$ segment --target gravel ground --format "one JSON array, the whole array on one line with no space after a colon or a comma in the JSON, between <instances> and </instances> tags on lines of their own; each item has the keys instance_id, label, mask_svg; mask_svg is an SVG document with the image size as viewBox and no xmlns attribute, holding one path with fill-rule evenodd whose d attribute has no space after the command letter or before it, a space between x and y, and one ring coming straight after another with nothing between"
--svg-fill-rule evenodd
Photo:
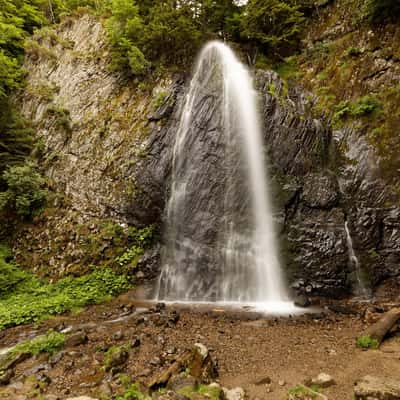
<instances>
[{"instance_id":1,"label":"gravel ground","mask_svg":"<svg viewBox=\"0 0 400 400\"><path fill-rule=\"evenodd\" d=\"M145 383L175 360L180 353L197 342L204 343L218 364L219 382L229 388L240 386L244 388L249 399L284 400L290 388L323 372L332 376L337 384L323 390L324 395L333 400L352 399L354 382L366 374L400 379L400 337L395 335L384 342L379 350L364 351L355 347L355 338L374 320L380 316L373 305L364 305L355 311L344 305L335 306L343 313L331 312L313 314L290 318L274 318L248 312L206 308L180 308L168 307L162 311L142 309L132 298L134 294L130 293L103 305L90 307L78 314L62 316L45 321L38 326L31 325L9 329L0 333L0 347L4 348L52 329L86 333L88 339L87 343L65 349L51 357L45 354L29 359L17 365L14 377L9 385L0 387L0 398L20 400L52 395L64 399L72 396L87 395L99 398L101 394L120 393L122 389L119 380L104 371L104 352L112 346L130 345L129 358L126 364L119 367L120 371L129 375L133 381ZM256 383L267 378L272 381L268 385Z\"/></svg>"}]
</instances>

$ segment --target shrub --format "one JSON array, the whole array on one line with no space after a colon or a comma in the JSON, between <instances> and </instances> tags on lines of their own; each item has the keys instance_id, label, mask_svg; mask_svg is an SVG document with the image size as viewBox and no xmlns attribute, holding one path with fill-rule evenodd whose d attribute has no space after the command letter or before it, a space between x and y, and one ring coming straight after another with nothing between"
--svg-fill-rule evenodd
<instances>
[{"instance_id":1,"label":"shrub","mask_svg":"<svg viewBox=\"0 0 400 400\"><path fill-rule=\"evenodd\" d=\"M381 110L382 106L381 102L375 97L370 95L367 95L352 103L348 100L342 101L335 106L334 111L334 120L339 121L337 120L343 119L349 116L354 117L361 117L373 114Z\"/></svg>"},{"instance_id":2,"label":"shrub","mask_svg":"<svg viewBox=\"0 0 400 400\"><path fill-rule=\"evenodd\" d=\"M36 172L34 165L29 163L27 163L21 166L13 166L7 169L3 174L3 178L7 186L7 190L0 193L0 212L10 212L16 214L21 217L31 217L35 213L44 205L46 197L46 191L42 189L45 181L38 172Z\"/></svg>"},{"instance_id":3,"label":"shrub","mask_svg":"<svg viewBox=\"0 0 400 400\"><path fill-rule=\"evenodd\" d=\"M12 291L15 286L19 283L26 279L27 275L28 274L21 270L12 262L11 250L5 245L0 245L0 298Z\"/></svg>"},{"instance_id":4,"label":"shrub","mask_svg":"<svg viewBox=\"0 0 400 400\"><path fill-rule=\"evenodd\" d=\"M370 338L372 337L368 335L358 336L356 343L357 347L365 349L376 349L379 347L379 343L376 339Z\"/></svg>"},{"instance_id":5,"label":"shrub","mask_svg":"<svg viewBox=\"0 0 400 400\"><path fill-rule=\"evenodd\" d=\"M152 398L142 392L141 391L138 384L132 384L125 387L125 390L123 394L119 395L116 396L116 400L149 400Z\"/></svg>"},{"instance_id":6,"label":"shrub","mask_svg":"<svg viewBox=\"0 0 400 400\"><path fill-rule=\"evenodd\" d=\"M299 6L280 0L250 0L246 7L246 11L243 15L242 20L242 36L255 42L268 50L278 53L297 46L302 32L305 25L305 18Z\"/></svg>"},{"instance_id":7,"label":"shrub","mask_svg":"<svg viewBox=\"0 0 400 400\"><path fill-rule=\"evenodd\" d=\"M154 238L154 230L153 225L145 228L139 229L132 227L128 228L128 237L131 247L121 255L114 260L120 267L135 267L139 260L140 256L144 254L145 249L150 246Z\"/></svg>"},{"instance_id":8,"label":"shrub","mask_svg":"<svg viewBox=\"0 0 400 400\"><path fill-rule=\"evenodd\" d=\"M354 103L352 107L352 111L351 114L356 117L371 114L381 108L381 103L376 97L368 95L366 95Z\"/></svg>"},{"instance_id":9,"label":"shrub","mask_svg":"<svg viewBox=\"0 0 400 400\"><path fill-rule=\"evenodd\" d=\"M354 47L350 47L345 51L346 56L351 57L355 57L359 56L362 52L359 48Z\"/></svg>"}]
</instances>

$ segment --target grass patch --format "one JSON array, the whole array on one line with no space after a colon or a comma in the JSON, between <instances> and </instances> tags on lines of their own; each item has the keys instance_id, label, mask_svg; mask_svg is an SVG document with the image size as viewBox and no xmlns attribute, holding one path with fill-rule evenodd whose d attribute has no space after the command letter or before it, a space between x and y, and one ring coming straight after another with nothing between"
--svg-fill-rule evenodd
<instances>
[{"instance_id":1,"label":"grass patch","mask_svg":"<svg viewBox=\"0 0 400 400\"><path fill-rule=\"evenodd\" d=\"M10 351L10 356L16 355L20 353L29 353L32 355L36 355L42 353L46 353L53 354L59 350L64 346L65 340L65 334L53 331L48 331L45 335L37 337L19 344Z\"/></svg>"},{"instance_id":2,"label":"grass patch","mask_svg":"<svg viewBox=\"0 0 400 400\"><path fill-rule=\"evenodd\" d=\"M377 349L379 346L379 342L375 339L368 335L358 336L356 343L357 347L365 349Z\"/></svg>"},{"instance_id":3,"label":"grass patch","mask_svg":"<svg viewBox=\"0 0 400 400\"><path fill-rule=\"evenodd\" d=\"M116 400L149 400L152 398L151 397L141 391L138 384L129 384L131 385L125 387L125 391L123 394L119 395L116 396Z\"/></svg>"},{"instance_id":4,"label":"grass patch","mask_svg":"<svg viewBox=\"0 0 400 400\"><path fill-rule=\"evenodd\" d=\"M294 387L289 389L288 392L288 399L291 400L298 400L296 399L302 400L313 399L318 396L319 392L320 394L321 388L317 385L312 385L309 387L302 385L297 385Z\"/></svg>"},{"instance_id":5,"label":"grass patch","mask_svg":"<svg viewBox=\"0 0 400 400\"><path fill-rule=\"evenodd\" d=\"M197 398L199 394L203 395L211 400L219 400L222 395L222 389L217 386L212 386L200 384L194 388L190 386L180 388L177 392L178 394L190 399Z\"/></svg>"},{"instance_id":6,"label":"grass patch","mask_svg":"<svg viewBox=\"0 0 400 400\"><path fill-rule=\"evenodd\" d=\"M52 284L39 280L36 276L21 270L5 258L7 254L3 248L3 255L0 259L0 266L5 266L0 273L0 308L0 329L45 319L52 315L60 314L86 305L99 303L103 301L108 300L132 286L131 281L124 275L119 275L110 269L97 270L87 275L77 278L69 277L62 279L56 283Z\"/></svg>"}]
</instances>

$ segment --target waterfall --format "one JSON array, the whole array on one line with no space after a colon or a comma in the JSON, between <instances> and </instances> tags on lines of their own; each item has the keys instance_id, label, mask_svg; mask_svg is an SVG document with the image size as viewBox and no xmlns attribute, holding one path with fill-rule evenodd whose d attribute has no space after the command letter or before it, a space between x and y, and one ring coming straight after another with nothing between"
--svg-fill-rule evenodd
<instances>
[{"instance_id":1,"label":"waterfall","mask_svg":"<svg viewBox=\"0 0 400 400\"><path fill-rule=\"evenodd\" d=\"M238 60L231 49L223 43L214 41L207 44L200 54L185 102L173 150L171 188L165 220L164 244L162 252L162 270L158 283L156 299L160 301L203 302L215 302L227 304L247 304L273 312L292 312L295 308L289 300L280 265L268 189L263 148L262 131L257 113L257 96L248 70Z\"/></svg>"},{"instance_id":2,"label":"waterfall","mask_svg":"<svg viewBox=\"0 0 400 400\"><path fill-rule=\"evenodd\" d=\"M357 281L356 294L363 298L367 298L371 296L363 281L361 274L361 270L359 261L356 255L353 247L353 243L348 226L348 221L345 221L345 226L346 238L348 247L349 259L350 262L354 268L356 280Z\"/></svg>"}]
</instances>

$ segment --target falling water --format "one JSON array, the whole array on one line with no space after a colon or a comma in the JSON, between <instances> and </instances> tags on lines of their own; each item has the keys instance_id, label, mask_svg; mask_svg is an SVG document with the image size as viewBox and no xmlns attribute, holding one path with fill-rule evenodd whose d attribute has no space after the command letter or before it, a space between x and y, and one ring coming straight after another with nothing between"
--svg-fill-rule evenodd
<instances>
[{"instance_id":1,"label":"falling water","mask_svg":"<svg viewBox=\"0 0 400 400\"><path fill-rule=\"evenodd\" d=\"M356 294L363 298L369 298L369 292L364 283L361 274L361 270L359 261L355 253L352 240L348 226L348 222L345 220L345 229L347 241L349 257L350 262L354 268L356 280L357 281Z\"/></svg>"},{"instance_id":2,"label":"falling water","mask_svg":"<svg viewBox=\"0 0 400 400\"><path fill-rule=\"evenodd\" d=\"M257 113L256 95L249 72L238 60L230 48L219 42L211 42L201 51L185 102L173 152L171 190L166 217L165 245L162 256L163 266L157 289L157 300L189 302L215 302L227 304L247 304L273 312L291 313L295 308L288 298L280 266L269 197L263 152L262 132Z\"/></svg>"}]
</instances>

